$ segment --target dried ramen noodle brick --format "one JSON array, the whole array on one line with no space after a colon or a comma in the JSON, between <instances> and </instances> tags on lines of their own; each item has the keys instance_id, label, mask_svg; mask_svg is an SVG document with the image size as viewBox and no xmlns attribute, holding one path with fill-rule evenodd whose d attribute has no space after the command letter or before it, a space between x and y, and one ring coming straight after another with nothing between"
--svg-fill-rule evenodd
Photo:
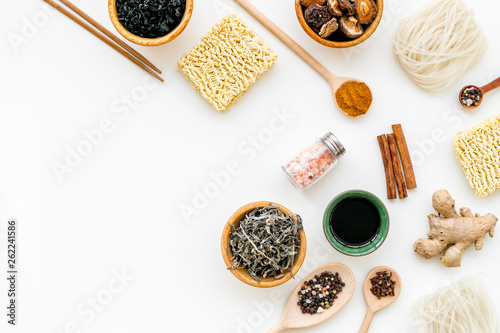
<instances>
[{"instance_id":1,"label":"dried ramen noodle brick","mask_svg":"<svg viewBox=\"0 0 500 333\"><path fill-rule=\"evenodd\" d=\"M493 192L500 187L500 116L496 116L468 130L457 133L454 139L454 149L469 182L474 189L479 197L483 197Z\"/></svg>"},{"instance_id":2,"label":"dried ramen noodle brick","mask_svg":"<svg viewBox=\"0 0 500 333\"><path fill-rule=\"evenodd\" d=\"M178 67L199 93L215 108L219 111L227 110L240 98L261 75L273 65L278 57L252 29L247 26L237 15L232 14L223 18L221 22L215 25L209 33L204 37L200 43L178 61Z\"/></svg>"}]
</instances>

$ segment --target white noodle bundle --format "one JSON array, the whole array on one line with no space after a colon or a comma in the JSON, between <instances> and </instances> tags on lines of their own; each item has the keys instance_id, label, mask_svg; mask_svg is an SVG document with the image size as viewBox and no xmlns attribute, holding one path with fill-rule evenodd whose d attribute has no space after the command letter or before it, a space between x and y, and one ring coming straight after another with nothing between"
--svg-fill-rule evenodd
<instances>
[{"instance_id":1,"label":"white noodle bundle","mask_svg":"<svg viewBox=\"0 0 500 333\"><path fill-rule=\"evenodd\" d=\"M499 328L496 308L484 287L479 277L468 277L460 280L444 288L439 289L433 294L425 296L419 299L412 309L411 321L418 333L495 333L499 332Z\"/></svg>"},{"instance_id":2,"label":"white noodle bundle","mask_svg":"<svg viewBox=\"0 0 500 333\"><path fill-rule=\"evenodd\" d=\"M437 1L431 0L424 8L400 22L394 37L393 49L398 58L401 65L419 86L425 89L437 91L442 90L449 86L458 76L462 74L475 63L485 51L488 43L486 36L475 20L473 11L461 0L441 0Z\"/></svg>"}]
</instances>

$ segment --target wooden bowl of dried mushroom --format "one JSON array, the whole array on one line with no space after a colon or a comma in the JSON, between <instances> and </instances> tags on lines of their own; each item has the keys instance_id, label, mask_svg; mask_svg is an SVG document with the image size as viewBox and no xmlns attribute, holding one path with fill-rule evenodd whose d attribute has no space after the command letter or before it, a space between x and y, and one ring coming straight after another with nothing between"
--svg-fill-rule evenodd
<instances>
[{"instance_id":1,"label":"wooden bowl of dried mushroom","mask_svg":"<svg viewBox=\"0 0 500 333\"><path fill-rule=\"evenodd\" d=\"M326 46L336 48L345 48L360 44L371 36L377 28L381 20L383 12L383 0L295 0L296 14L300 24L306 33L313 39L319 43Z\"/></svg>"},{"instance_id":2,"label":"wooden bowl of dried mushroom","mask_svg":"<svg viewBox=\"0 0 500 333\"><path fill-rule=\"evenodd\" d=\"M221 242L221 250L224 261L229 271L240 280L249 285L262 288L274 287L283 284L298 272L305 258L307 246L306 237L302 227L302 219L283 206L269 201L260 201L248 204L237 210L228 220L223 230Z\"/></svg>"}]
</instances>

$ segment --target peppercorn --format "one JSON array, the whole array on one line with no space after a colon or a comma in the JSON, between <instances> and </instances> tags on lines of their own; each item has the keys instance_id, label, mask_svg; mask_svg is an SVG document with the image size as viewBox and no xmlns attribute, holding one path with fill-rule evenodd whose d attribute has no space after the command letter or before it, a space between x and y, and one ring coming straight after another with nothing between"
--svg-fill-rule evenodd
<instances>
[{"instance_id":1,"label":"peppercorn","mask_svg":"<svg viewBox=\"0 0 500 333\"><path fill-rule=\"evenodd\" d=\"M472 86L473 87L466 88L462 93L461 98L462 104L467 105L465 106L469 107L473 105L478 106L480 100L482 96L482 92L481 91L478 87Z\"/></svg>"},{"instance_id":2,"label":"peppercorn","mask_svg":"<svg viewBox=\"0 0 500 333\"><path fill-rule=\"evenodd\" d=\"M340 278L338 273L334 274L326 271L319 275L315 275L313 279L304 282L302 286L298 292L299 296L299 301L297 304L301 309L302 313L307 313L311 314L323 312L324 310L329 308L338 296L336 294L342 290L341 285L345 285ZM338 285L338 289L329 291L330 287L333 287Z\"/></svg>"}]
</instances>

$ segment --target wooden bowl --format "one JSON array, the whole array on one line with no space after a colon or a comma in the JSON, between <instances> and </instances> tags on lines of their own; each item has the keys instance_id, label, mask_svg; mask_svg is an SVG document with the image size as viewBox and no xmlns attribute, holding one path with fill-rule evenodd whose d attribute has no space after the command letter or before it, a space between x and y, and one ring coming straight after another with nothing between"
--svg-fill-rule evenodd
<instances>
[{"instance_id":1,"label":"wooden bowl","mask_svg":"<svg viewBox=\"0 0 500 333\"><path fill-rule=\"evenodd\" d=\"M359 44L368 39L374 32L377 28L382 18L383 10L383 0L375 0L377 4L378 10L375 20L371 23L362 36L356 39L344 41L334 41L327 39L322 38L309 27L305 20L304 13L305 8L300 4L300 0L295 0L295 4L296 14L299 22L303 29L312 39L321 44L329 47L336 48L345 48L354 46Z\"/></svg>"},{"instance_id":2,"label":"wooden bowl","mask_svg":"<svg viewBox=\"0 0 500 333\"><path fill-rule=\"evenodd\" d=\"M250 212L256 208L269 206L273 205L278 207L279 210L285 214L294 216L295 214L286 208L278 204L267 201L261 201L248 204L239 209L230 217L223 230L221 241L221 250L224 261L228 268L234 266L231 261L232 255L229 250L229 233L232 229L231 223L236 227L238 227L240 222L245 218L246 214ZM290 272L286 272L282 278L276 280L274 277L260 278L260 283L253 279L246 269L231 269L230 272L241 281L249 285L261 288L266 288L278 286L286 282L292 278L292 274ZM301 231L299 235L300 237L300 247L299 251L295 256L294 263L291 270L294 276L297 273L302 265L305 258L307 246L305 232Z\"/></svg>"},{"instance_id":3,"label":"wooden bowl","mask_svg":"<svg viewBox=\"0 0 500 333\"><path fill-rule=\"evenodd\" d=\"M186 0L186 9L183 17L179 25L173 30L168 34L164 36L155 38L144 38L136 35L132 33L125 29L119 20L116 7L116 0L108 0L108 9L111 20L114 26L120 34L128 40L136 44L146 46L154 46L161 45L167 43L171 41L181 34L186 27L190 20L192 15L193 7L193 0Z\"/></svg>"}]
</instances>

